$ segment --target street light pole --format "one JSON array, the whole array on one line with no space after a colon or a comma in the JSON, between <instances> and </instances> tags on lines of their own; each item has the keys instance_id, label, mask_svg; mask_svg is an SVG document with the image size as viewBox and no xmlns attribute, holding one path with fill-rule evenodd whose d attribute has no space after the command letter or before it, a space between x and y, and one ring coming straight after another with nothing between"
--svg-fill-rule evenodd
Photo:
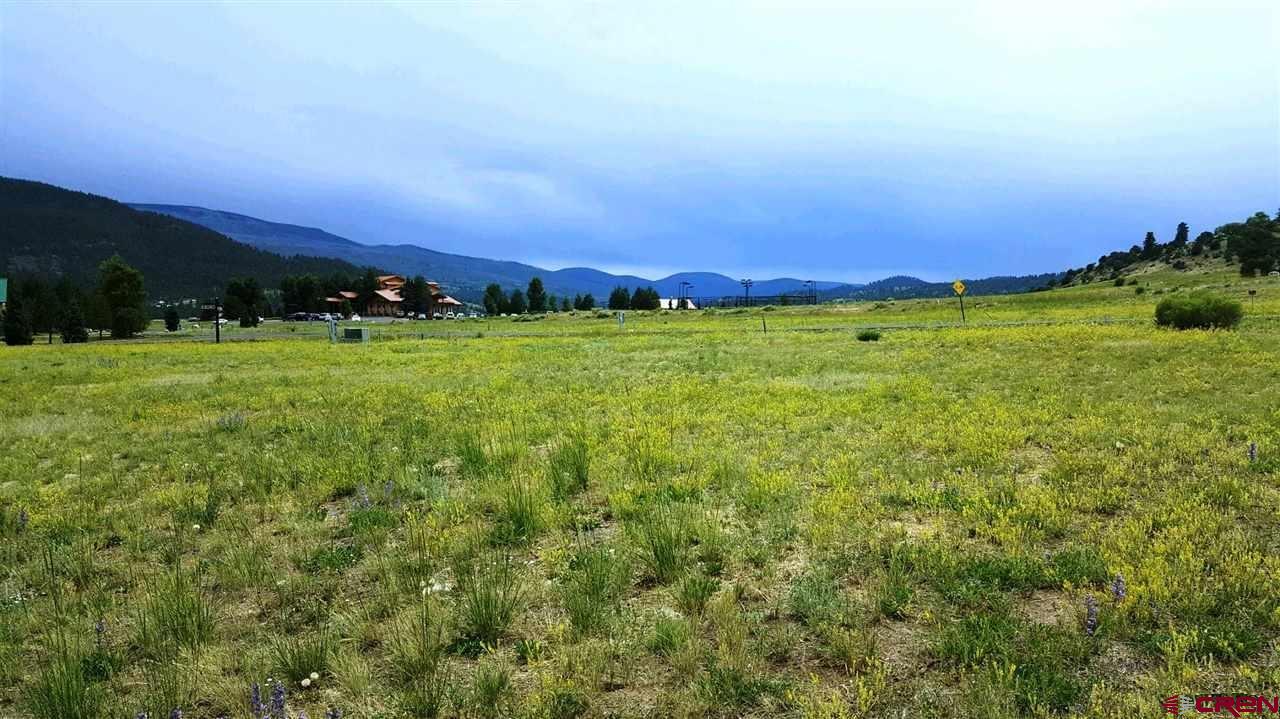
<instances>
[{"instance_id":1,"label":"street light pole","mask_svg":"<svg viewBox=\"0 0 1280 719\"><path fill-rule=\"evenodd\" d=\"M745 279L740 280L740 284L744 287L745 301L746 306L750 307L750 288L754 283L752 279Z\"/></svg>"}]
</instances>

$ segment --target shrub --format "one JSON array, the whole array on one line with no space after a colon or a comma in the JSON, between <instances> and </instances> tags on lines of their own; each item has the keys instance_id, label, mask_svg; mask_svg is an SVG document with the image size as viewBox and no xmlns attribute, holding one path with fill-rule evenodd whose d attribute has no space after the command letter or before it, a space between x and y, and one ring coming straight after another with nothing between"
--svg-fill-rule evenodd
<instances>
[{"instance_id":1,"label":"shrub","mask_svg":"<svg viewBox=\"0 0 1280 719\"><path fill-rule=\"evenodd\" d=\"M1113 283L1115 287L1121 287L1125 286L1126 282L1125 277L1116 277Z\"/></svg>"},{"instance_id":2,"label":"shrub","mask_svg":"<svg viewBox=\"0 0 1280 719\"><path fill-rule=\"evenodd\" d=\"M1229 329L1235 327L1243 317L1243 308L1240 302L1206 293L1195 293L1187 295L1162 299L1158 304L1155 311L1156 325L1167 326L1180 330L1193 329Z\"/></svg>"},{"instance_id":3,"label":"shrub","mask_svg":"<svg viewBox=\"0 0 1280 719\"><path fill-rule=\"evenodd\" d=\"M856 335L856 340L864 342L872 342L879 341L881 335L880 331L869 329L859 331Z\"/></svg>"},{"instance_id":4,"label":"shrub","mask_svg":"<svg viewBox=\"0 0 1280 719\"><path fill-rule=\"evenodd\" d=\"M1147 287L1141 286L1137 286L1134 291L1136 295L1141 295L1145 293Z\"/></svg>"}]
</instances>

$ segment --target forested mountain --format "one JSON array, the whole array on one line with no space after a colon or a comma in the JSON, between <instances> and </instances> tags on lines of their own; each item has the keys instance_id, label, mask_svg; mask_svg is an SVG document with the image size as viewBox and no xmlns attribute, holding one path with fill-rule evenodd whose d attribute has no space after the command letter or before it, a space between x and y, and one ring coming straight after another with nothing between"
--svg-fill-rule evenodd
<instances>
[{"instance_id":1,"label":"forested mountain","mask_svg":"<svg viewBox=\"0 0 1280 719\"><path fill-rule=\"evenodd\" d=\"M630 275L619 275L584 267L549 270L518 262L496 260L441 252L414 245L400 244L366 245L314 228L267 221L245 215L191 206L132 203L132 207L166 214L208 227L247 244L277 253L338 257L360 265L375 265L405 275L422 275L440 283L459 297L475 299L490 282L507 289L524 288L533 277L540 277L547 292L563 296L588 293L604 298L617 285L630 288L652 286L664 297L679 296L681 281L691 282L693 296L707 297L739 294L742 290L737 279L716 273L702 272L681 273L656 280ZM760 296L802 291L803 280L781 278L756 281L752 291ZM846 286L835 282L818 282L819 289Z\"/></svg>"},{"instance_id":2,"label":"forested mountain","mask_svg":"<svg viewBox=\"0 0 1280 719\"><path fill-rule=\"evenodd\" d=\"M1189 239L1191 231L1186 223L1178 223L1173 239L1165 243L1159 242L1154 232L1147 232L1142 244L1136 244L1126 251L1114 251L1083 267L1070 269L1063 275L1061 283L1065 285L1080 284L1103 280L1117 280L1137 269L1145 263L1166 263L1179 270L1186 270L1197 264L1218 263L1237 265L1240 273L1246 276L1263 275L1280 270L1280 212L1273 218L1260 211L1243 221L1224 224L1211 231L1201 231L1193 240Z\"/></svg>"},{"instance_id":3,"label":"forested mountain","mask_svg":"<svg viewBox=\"0 0 1280 719\"><path fill-rule=\"evenodd\" d=\"M141 211L110 199L37 182L0 177L0 273L15 276L34 274L50 277L67 277L87 285L96 281L99 263L115 254L144 273L147 291L152 299L206 298L218 294L231 277L253 277L264 287L276 287L285 275L306 273L324 276L340 273L352 277L362 270L343 260L308 256L286 257L245 245L208 228L166 215Z\"/></svg>"}]
</instances>

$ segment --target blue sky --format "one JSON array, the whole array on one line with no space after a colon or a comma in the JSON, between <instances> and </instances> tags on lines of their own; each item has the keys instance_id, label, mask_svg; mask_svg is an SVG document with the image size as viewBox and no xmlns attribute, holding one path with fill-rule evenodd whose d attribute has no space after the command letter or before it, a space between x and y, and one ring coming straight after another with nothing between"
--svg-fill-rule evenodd
<instances>
[{"instance_id":1,"label":"blue sky","mask_svg":"<svg viewBox=\"0 0 1280 719\"><path fill-rule=\"evenodd\" d=\"M1280 15L1272 3L1200 6L1165 3L1024 3L907 4L579 3L350 5L138 3L48 4L0 2L0 172L135 201L199 205L330 230L366 243L400 242L551 267L584 266L656 276L679 270L862 281L904 272L930 279L1061 270L1139 241L1148 229L1167 241L1180 220L1200 230L1280 205Z\"/></svg>"}]
</instances>

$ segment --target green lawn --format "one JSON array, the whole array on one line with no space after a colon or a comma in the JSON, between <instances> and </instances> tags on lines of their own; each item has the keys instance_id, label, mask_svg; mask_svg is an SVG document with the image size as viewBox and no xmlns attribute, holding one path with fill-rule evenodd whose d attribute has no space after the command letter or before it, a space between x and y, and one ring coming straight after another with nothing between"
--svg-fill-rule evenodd
<instances>
[{"instance_id":1,"label":"green lawn","mask_svg":"<svg viewBox=\"0 0 1280 719\"><path fill-rule=\"evenodd\" d=\"M221 346L205 341L208 327L129 342L0 348L0 716L165 717L179 705L187 717L248 716L251 685L282 682L291 708L319 718L331 706L347 717L502 716L1012 717L1032 715L1157 716L1161 699L1175 693L1273 693L1280 682L1280 515L1280 281L1156 270L1140 279L1147 290L1099 284L1031 295L969 299L969 326L960 328L954 299L765 310L628 314L626 326L587 315L378 325L370 345L329 345L319 324L232 328ZM1156 301L1202 286L1246 300L1246 319L1235 332L1170 332L1150 323ZM880 342L855 341L862 327L883 327Z\"/></svg>"}]
</instances>

